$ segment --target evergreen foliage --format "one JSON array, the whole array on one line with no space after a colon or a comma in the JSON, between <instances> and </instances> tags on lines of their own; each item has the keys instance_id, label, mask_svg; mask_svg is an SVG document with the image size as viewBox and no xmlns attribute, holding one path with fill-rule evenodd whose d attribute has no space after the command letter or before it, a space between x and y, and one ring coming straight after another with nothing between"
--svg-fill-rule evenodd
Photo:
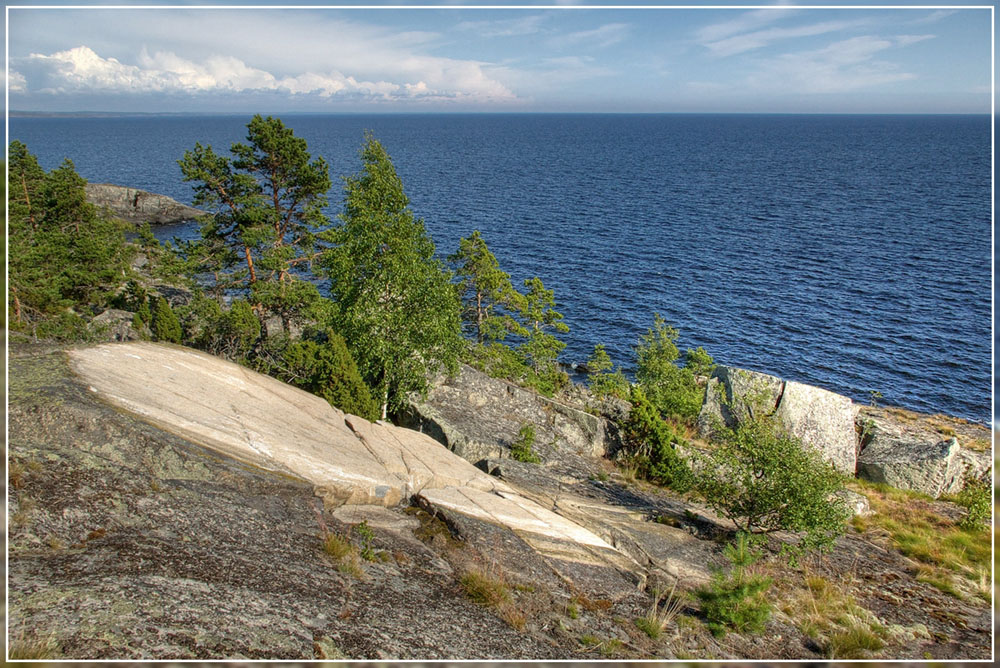
<instances>
[{"instance_id":1,"label":"evergreen foliage","mask_svg":"<svg viewBox=\"0 0 1000 668\"><path fill-rule=\"evenodd\" d=\"M215 278L214 288L219 295L224 291L238 294L249 301L263 323L268 315L279 316L286 334L293 319L308 319L305 313L320 297L315 285L296 276L292 269L311 264L320 249L318 231L330 224L322 210L327 204L326 194L331 186L327 163L321 158L311 160L306 141L298 137L278 119L256 115L248 125L247 143L234 143L230 150L232 158L217 155L210 146L195 145L179 162L185 181L194 182L195 204L215 208L216 212L203 220L200 241L181 247L194 272L210 272Z\"/></svg>"},{"instance_id":2,"label":"evergreen foliage","mask_svg":"<svg viewBox=\"0 0 1000 668\"><path fill-rule=\"evenodd\" d=\"M414 218L400 180L384 147L368 132L361 150L362 172L345 179L345 205L340 224L325 236L336 245L325 253L320 263L330 280L334 305L333 328L344 336L362 375L381 407L381 417L404 404L407 393L426 390L429 373L442 367L455 372L463 344L461 336L460 302L450 274L434 256L435 248L421 220Z\"/></svg>"},{"instance_id":3,"label":"evergreen foliage","mask_svg":"<svg viewBox=\"0 0 1000 668\"><path fill-rule=\"evenodd\" d=\"M716 447L704 456L695 476L694 487L715 511L733 521L740 530L749 533L768 533L781 530L802 534L797 550L827 547L843 532L849 513L844 502L834 495L843 488L844 477L815 450L805 447L799 439L780 433L770 418L744 419L736 429L719 428Z\"/></svg>"},{"instance_id":4,"label":"evergreen foliage","mask_svg":"<svg viewBox=\"0 0 1000 668\"><path fill-rule=\"evenodd\" d=\"M694 364L682 368L674 364L680 355L676 343L679 334L676 329L668 325L657 312L654 316L654 326L642 335L636 348L637 364L636 380L643 388L650 400L664 415L690 421L697 417L703 400L703 389L695 382L695 369L703 370L713 362L704 350L688 352L688 360Z\"/></svg>"},{"instance_id":5,"label":"evergreen foliage","mask_svg":"<svg viewBox=\"0 0 1000 668\"><path fill-rule=\"evenodd\" d=\"M158 296L152 311L152 318L151 329L155 340L176 343L181 343L182 333L181 325L176 315L166 299L162 296Z\"/></svg>"},{"instance_id":6,"label":"evergreen foliage","mask_svg":"<svg viewBox=\"0 0 1000 668\"><path fill-rule=\"evenodd\" d=\"M598 398L611 396L623 399L629 398L630 387L628 382L620 368L615 368L603 344L596 344L593 353L586 363L589 370L588 381L591 392Z\"/></svg>"},{"instance_id":7,"label":"evergreen foliage","mask_svg":"<svg viewBox=\"0 0 1000 668\"><path fill-rule=\"evenodd\" d=\"M739 533L735 542L726 546L723 553L733 566L728 574L717 570L709 584L696 590L695 595L700 601L707 624L713 635L723 636L731 629L741 633L752 632L761 633L771 613L771 606L764 597L771 584L771 579L751 573L749 569L758 559L747 534Z\"/></svg>"},{"instance_id":8,"label":"evergreen foliage","mask_svg":"<svg viewBox=\"0 0 1000 668\"><path fill-rule=\"evenodd\" d=\"M533 447L536 436L534 426L530 423L526 423L520 429L517 437L511 445L511 457L517 461L529 463L538 463L542 460L533 452Z\"/></svg>"},{"instance_id":9,"label":"evergreen foliage","mask_svg":"<svg viewBox=\"0 0 1000 668\"><path fill-rule=\"evenodd\" d=\"M684 492L690 489L693 481L691 471L686 462L676 451L676 446L687 444L675 428L661 417L658 411L646 397L641 387L633 386L631 396L632 408L627 419L622 426L622 435L624 451L645 477L659 484L667 486L679 492Z\"/></svg>"},{"instance_id":10,"label":"evergreen foliage","mask_svg":"<svg viewBox=\"0 0 1000 668\"><path fill-rule=\"evenodd\" d=\"M509 274L501 270L496 258L487 246L479 231L475 230L468 238L459 239L459 251L449 256L448 261L457 264L456 275L460 280L461 293L463 298L463 318L470 324L477 343L481 344L501 341L511 332L527 334L512 315L511 310L516 312L521 296L512 286Z\"/></svg>"},{"instance_id":11,"label":"evergreen foliage","mask_svg":"<svg viewBox=\"0 0 1000 668\"><path fill-rule=\"evenodd\" d=\"M9 231L8 304L12 329L32 331L35 335L63 339L85 338L87 318L93 311L107 306L117 290L130 274L131 247L125 242L123 227L119 222L102 217L86 199L84 189L85 181L76 172L70 160L46 174L24 144L13 140L9 149L10 156L8 189Z\"/></svg>"},{"instance_id":12,"label":"evergreen foliage","mask_svg":"<svg viewBox=\"0 0 1000 668\"><path fill-rule=\"evenodd\" d=\"M569 332L569 326L562 322L563 315L555 310L554 290L547 290L539 277L524 280L524 285L527 291L519 302L519 314L526 332L523 342L519 345L518 349L529 368L525 383L549 396L569 383L568 375L560 370L557 359L560 352L567 346L551 332L564 333Z\"/></svg>"},{"instance_id":13,"label":"evergreen foliage","mask_svg":"<svg viewBox=\"0 0 1000 668\"><path fill-rule=\"evenodd\" d=\"M358 370L357 366L342 337L330 330L315 339L305 339L292 342L281 352L279 366L272 372L276 377L321 397L340 410L373 421L379 418L379 407L372 397Z\"/></svg>"}]
</instances>

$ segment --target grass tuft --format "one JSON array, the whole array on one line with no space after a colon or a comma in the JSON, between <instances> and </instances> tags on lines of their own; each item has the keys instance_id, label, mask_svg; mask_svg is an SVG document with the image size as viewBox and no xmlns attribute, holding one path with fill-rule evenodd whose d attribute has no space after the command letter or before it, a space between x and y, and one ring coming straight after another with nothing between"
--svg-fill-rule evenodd
<instances>
[{"instance_id":1,"label":"grass tuft","mask_svg":"<svg viewBox=\"0 0 1000 668\"><path fill-rule=\"evenodd\" d=\"M54 634L43 638L35 637L28 637L23 631L17 638L12 640L9 647L9 660L51 660L59 657L59 646Z\"/></svg>"}]
</instances>

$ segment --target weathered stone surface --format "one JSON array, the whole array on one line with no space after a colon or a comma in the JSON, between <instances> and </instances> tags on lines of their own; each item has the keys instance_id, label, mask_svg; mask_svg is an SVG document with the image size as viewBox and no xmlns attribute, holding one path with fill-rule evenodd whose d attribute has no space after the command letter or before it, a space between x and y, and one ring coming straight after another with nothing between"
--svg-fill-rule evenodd
<instances>
[{"instance_id":1,"label":"weathered stone surface","mask_svg":"<svg viewBox=\"0 0 1000 668\"><path fill-rule=\"evenodd\" d=\"M160 427L235 458L274 471L286 471L310 481L331 508L341 504L368 504L394 506L419 494L434 507L458 512L511 529L544 555L588 564L599 563L626 571L636 566L591 532L521 496L508 485L488 475L419 432L344 414L318 397L213 356L176 346L141 343L124 345L106 345L71 351L70 356L75 370L94 392L112 403L138 415Z\"/></svg>"},{"instance_id":2,"label":"weathered stone surface","mask_svg":"<svg viewBox=\"0 0 1000 668\"><path fill-rule=\"evenodd\" d=\"M850 398L822 389L788 380L785 384L776 415L778 420L790 434L801 439L804 444L820 451L826 459L843 472L853 476L856 470L857 438L855 427L856 408Z\"/></svg>"},{"instance_id":3,"label":"weathered stone surface","mask_svg":"<svg viewBox=\"0 0 1000 668\"><path fill-rule=\"evenodd\" d=\"M464 364L456 378L438 378L425 399L414 398L402 420L405 425L428 434L465 459L474 463L487 458L507 457L520 429L526 424L534 425L536 435L534 449L544 460L559 458L567 455L602 456L608 446L609 425L604 419L560 402L491 377Z\"/></svg>"},{"instance_id":4,"label":"weathered stone surface","mask_svg":"<svg viewBox=\"0 0 1000 668\"><path fill-rule=\"evenodd\" d=\"M991 466L988 454L963 449L956 438L943 438L940 433L928 430L919 424L909 424L868 413L862 420L863 446L858 459L858 476L874 482L882 482L895 487L923 492L933 497L956 493L961 490L967 475L980 476Z\"/></svg>"},{"instance_id":5,"label":"weathered stone surface","mask_svg":"<svg viewBox=\"0 0 1000 668\"><path fill-rule=\"evenodd\" d=\"M734 428L744 419L772 415L786 432L801 439L804 444L817 450L838 469L852 476L856 472L857 439L855 431L856 408L849 398L822 389L748 370L718 366L707 383L705 400L698 420L699 428L707 436L720 425Z\"/></svg>"},{"instance_id":6,"label":"weathered stone surface","mask_svg":"<svg viewBox=\"0 0 1000 668\"><path fill-rule=\"evenodd\" d=\"M427 486L463 485L491 491L503 485L444 449L432 439L412 431L345 415L321 398L216 357L182 347L148 343L102 345L69 352L74 369L100 397L160 427L235 458L269 470L291 472L315 484L330 505L366 503L393 506Z\"/></svg>"},{"instance_id":7,"label":"weathered stone surface","mask_svg":"<svg viewBox=\"0 0 1000 668\"><path fill-rule=\"evenodd\" d=\"M205 212L180 203L166 196L152 193L137 189L109 184L87 183L85 188L88 201L100 208L107 208L117 217L132 223L169 224L189 221L206 214Z\"/></svg>"},{"instance_id":8,"label":"weathered stone surface","mask_svg":"<svg viewBox=\"0 0 1000 668\"><path fill-rule=\"evenodd\" d=\"M12 650L20 642L51 641L57 660L307 660L338 657L360 660L553 659L572 657L579 643L571 637L560 646L542 632L530 633L513 628L492 610L476 604L463 593L450 566L413 535L413 519L396 508L345 505L325 514L310 484L294 476L272 473L217 454L141 421L101 401L71 374L65 354L35 346L30 356L12 347L9 460L23 471L10 491L8 614ZM390 560L361 561L361 578L340 572L323 550L319 536L322 516L331 530L348 533L348 525L365 520L375 533L372 548ZM624 608L617 615L639 614Z\"/></svg>"},{"instance_id":9,"label":"weathered stone surface","mask_svg":"<svg viewBox=\"0 0 1000 668\"><path fill-rule=\"evenodd\" d=\"M139 335L132 326L134 314L127 311L116 309L107 309L92 320L90 324L91 330L105 337L111 341L133 341L139 339Z\"/></svg>"}]
</instances>

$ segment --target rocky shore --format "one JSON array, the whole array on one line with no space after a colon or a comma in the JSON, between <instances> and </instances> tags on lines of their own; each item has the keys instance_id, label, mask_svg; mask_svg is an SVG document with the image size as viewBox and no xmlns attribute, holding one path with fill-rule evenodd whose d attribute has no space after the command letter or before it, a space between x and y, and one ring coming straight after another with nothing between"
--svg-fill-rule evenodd
<instances>
[{"instance_id":1,"label":"rocky shore","mask_svg":"<svg viewBox=\"0 0 1000 668\"><path fill-rule=\"evenodd\" d=\"M345 415L315 397L206 354L164 344L122 343L68 349L17 342L10 353L9 616L12 641L52 647L50 658L87 659L640 659L831 659L829 646L802 623L799 602L808 601L817 578L837 588L847 616L882 634L874 659L981 659L990 657L990 605L971 593L948 594L919 576L918 565L872 533L849 530L827 555L813 555L793 569L777 558L759 566L774 579L781 603L763 634L714 636L703 626L693 598L682 604L680 618L658 640L639 630L634 620L648 615L654 592L693 590L725 564L721 550L733 527L708 509L623 474L608 461L618 445L615 407L548 399L466 368L455 379L440 378L427 398L413 403L407 429ZM846 404L838 396L740 370L719 368L710 380L705 416L719 407L712 393L740 382L774 389L758 404L718 413L722 421L738 420L740 410L776 412L787 429L816 440L843 469L929 493L920 504L946 518L961 512L952 503L931 498L952 491L970 465L989 465L989 431L949 419ZM536 425L538 465L512 460L510 446L524 423ZM500 584L496 599L477 598L470 592L476 577ZM355 546L338 557L333 536Z\"/></svg>"},{"instance_id":2,"label":"rocky shore","mask_svg":"<svg viewBox=\"0 0 1000 668\"><path fill-rule=\"evenodd\" d=\"M203 211L183 204L169 197L133 188L109 184L87 183L85 189L88 201L101 209L109 210L113 216L138 225L145 223L156 225L163 224L174 224L193 220L205 214Z\"/></svg>"}]
</instances>

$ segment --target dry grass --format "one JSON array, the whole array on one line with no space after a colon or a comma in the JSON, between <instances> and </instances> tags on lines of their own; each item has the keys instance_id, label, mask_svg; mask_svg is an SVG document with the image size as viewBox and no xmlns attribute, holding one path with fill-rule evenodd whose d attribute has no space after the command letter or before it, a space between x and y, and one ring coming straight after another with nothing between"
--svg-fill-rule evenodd
<instances>
[{"instance_id":1,"label":"dry grass","mask_svg":"<svg viewBox=\"0 0 1000 668\"><path fill-rule=\"evenodd\" d=\"M9 648L9 659L29 661L34 660L52 660L59 657L59 645L54 634L44 637L28 636L23 630L16 639L11 640Z\"/></svg>"},{"instance_id":2,"label":"dry grass","mask_svg":"<svg viewBox=\"0 0 1000 668\"><path fill-rule=\"evenodd\" d=\"M351 543L347 537L335 532L327 532L322 538L324 552L332 558L339 572L361 579L364 577L364 571L362 567L359 553L356 547Z\"/></svg>"},{"instance_id":3,"label":"dry grass","mask_svg":"<svg viewBox=\"0 0 1000 668\"><path fill-rule=\"evenodd\" d=\"M887 631L870 612L857 605L853 598L841 588L823 577L805 572L802 581L794 585L792 590L784 595L786 602L781 609L803 634L815 640L828 658L843 659L871 658L869 653L882 649Z\"/></svg>"},{"instance_id":4,"label":"dry grass","mask_svg":"<svg viewBox=\"0 0 1000 668\"><path fill-rule=\"evenodd\" d=\"M643 631L652 639L657 639L660 635L678 616L685 606L685 597L683 593L677 593L677 583L675 579L670 590L664 594L658 591L654 591L652 606L646 616L635 620L636 626Z\"/></svg>"},{"instance_id":5,"label":"dry grass","mask_svg":"<svg viewBox=\"0 0 1000 668\"><path fill-rule=\"evenodd\" d=\"M854 484L856 490L866 495L875 513L866 517L855 516L851 524L860 532L877 536L888 534L890 546L919 563L918 579L960 598L962 589L956 583L964 579L968 588L980 589L981 569L989 570L991 561L991 537L988 531L962 529L955 521L935 511L933 499L922 494L858 480Z\"/></svg>"},{"instance_id":6,"label":"dry grass","mask_svg":"<svg viewBox=\"0 0 1000 668\"><path fill-rule=\"evenodd\" d=\"M472 567L465 572L460 579L460 585L470 599L485 607L495 609L500 617L513 628L519 631L524 631L527 623L527 615L514 600L511 589L503 572L497 565L493 564L487 567Z\"/></svg>"}]
</instances>

